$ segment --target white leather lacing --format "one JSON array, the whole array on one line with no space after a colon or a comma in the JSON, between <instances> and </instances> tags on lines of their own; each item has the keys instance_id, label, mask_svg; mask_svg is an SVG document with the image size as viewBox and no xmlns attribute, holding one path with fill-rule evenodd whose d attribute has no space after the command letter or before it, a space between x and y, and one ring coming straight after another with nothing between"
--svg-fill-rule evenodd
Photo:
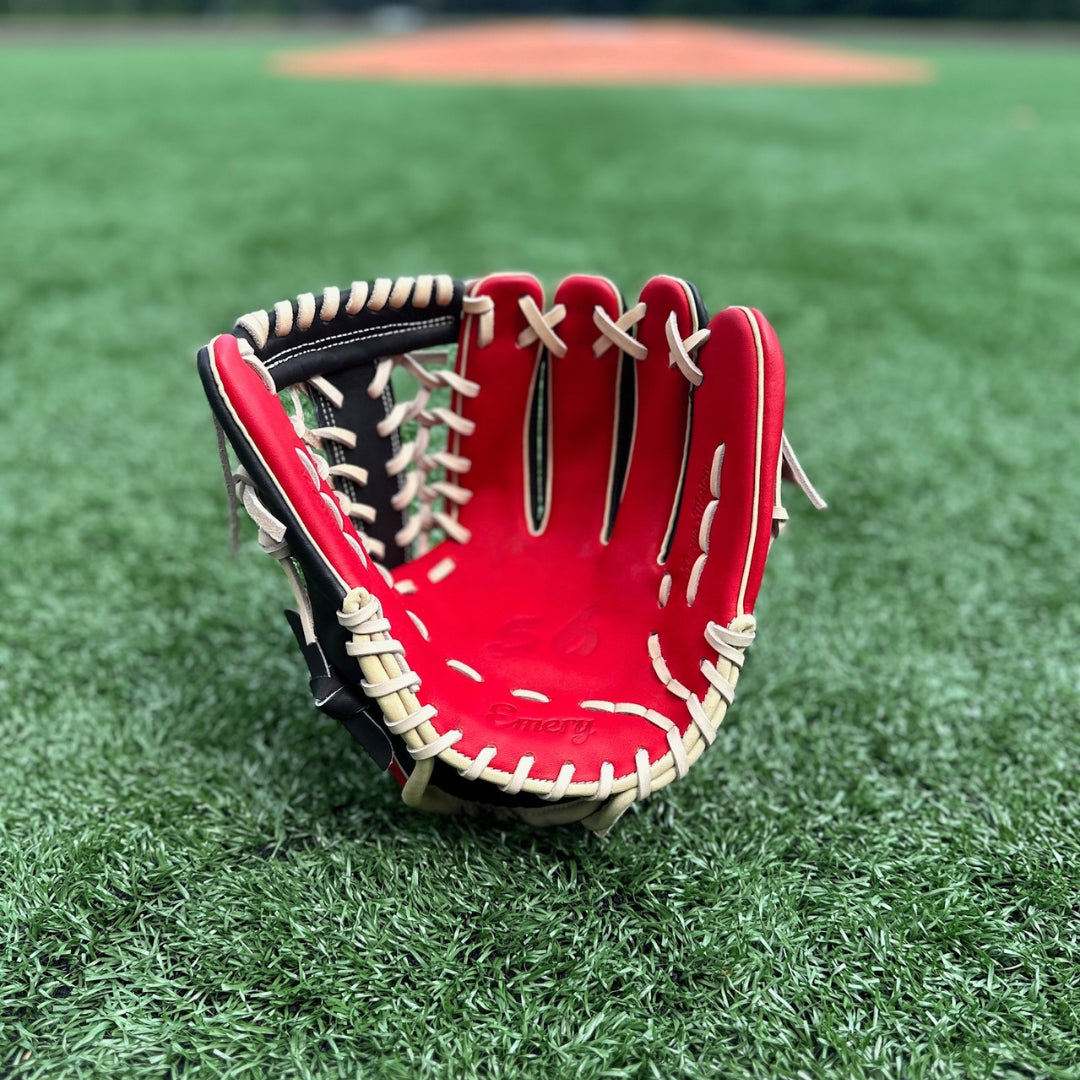
<instances>
[{"instance_id":1,"label":"white leather lacing","mask_svg":"<svg viewBox=\"0 0 1080 1080\"><path fill-rule=\"evenodd\" d=\"M324 377L313 377L306 386L300 384L289 387L287 391L292 411L286 410L294 430L303 443L316 452L308 454L298 453L299 460L311 475L316 488L322 480L331 488L336 505L329 506L336 515L344 515L350 518L374 556L382 557L383 543L365 535L364 525L373 523L377 517L375 508L365 503L353 501L341 487L333 483L333 479L348 480L360 487L367 485L368 473L364 468L343 463L330 465L324 456L326 444L337 443L349 449L356 448L357 437L354 432L339 426L308 427L305 419L301 391L322 393L335 407L340 407L344 396ZM258 374L268 389L277 393L272 376L245 340L239 339L241 358Z\"/></svg>"},{"instance_id":2,"label":"white leather lacing","mask_svg":"<svg viewBox=\"0 0 1080 1080\"><path fill-rule=\"evenodd\" d=\"M565 317L567 310L565 305L559 304L546 313L542 312L532 297L526 294L519 299L519 307L529 326L518 335L517 341L518 347L526 347L539 340L555 356L564 357L568 347L555 332L555 328Z\"/></svg>"},{"instance_id":3,"label":"white leather lacing","mask_svg":"<svg viewBox=\"0 0 1080 1080\"><path fill-rule=\"evenodd\" d=\"M676 314L671 312L665 324L665 334L669 349L669 364L677 367L692 385L696 387L703 381L703 373L696 364L692 355L710 338L710 331L706 328L700 329L686 338L681 338L678 329Z\"/></svg>"},{"instance_id":4,"label":"white leather lacing","mask_svg":"<svg viewBox=\"0 0 1080 1080\"><path fill-rule=\"evenodd\" d=\"M453 299L454 283L450 275L421 275L416 277L378 278L372 282L354 281L346 291L333 286L324 289L319 304L312 293L301 294L294 305L287 300L274 304L273 313L263 310L251 312L237 320L236 327L249 335L259 349L264 348L272 335L283 338L295 330L308 330L317 320L328 323L343 313L354 316L365 310L378 312L386 308L399 309L407 303L420 310L433 306L447 307Z\"/></svg>"},{"instance_id":5,"label":"white leather lacing","mask_svg":"<svg viewBox=\"0 0 1080 1080\"><path fill-rule=\"evenodd\" d=\"M403 443L385 467L392 477L408 471L391 505L406 515L394 542L403 547L415 544L414 555L426 550L429 532L438 526L457 542L467 542L469 534L452 515L432 507L440 499L462 506L472 494L465 487L438 479L428 483L431 473L452 472L459 476L469 470L469 459L431 447L433 429L443 427L465 434L473 427L450 408L429 406L429 398L436 390L447 389L462 397L476 396L478 385L455 374L445 352L389 356L378 362L367 393L375 399L385 393L395 366L407 369L420 386L416 396L395 406L376 429L384 438L400 431L403 425L414 421L419 426L415 437ZM454 296L454 281L447 274L354 281L347 290L327 287L318 302L312 293L300 294L295 303L280 301L269 311L250 312L235 324L261 349L274 337L286 337L295 330L308 330L316 321L329 322L342 315L355 316L366 310L399 309L410 303L414 309L449 306ZM308 445L327 453L331 461L323 475L338 494L339 507L360 531L375 520L375 508L349 499L333 481L348 481L363 488L368 482L367 470L343 462L341 453L332 453L333 445L354 449L359 435L343 426L306 427L298 391L319 393L336 411L344 407L344 394L326 376L314 376L291 390L293 427ZM494 305L489 297L465 297L462 304L465 313L479 317L479 340L485 344L493 335ZM386 556L383 543L364 534L365 541L376 560ZM245 360L259 364L247 339L238 337ZM270 389L274 389L267 365L259 372ZM266 364L281 363L280 356ZM408 509L418 503L418 508L410 514Z\"/></svg>"},{"instance_id":6,"label":"white leather lacing","mask_svg":"<svg viewBox=\"0 0 1080 1080\"><path fill-rule=\"evenodd\" d=\"M785 474L799 487L815 509L821 510L827 507L825 499L818 493L801 465L789 440L786 433L782 433L781 454Z\"/></svg>"},{"instance_id":7,"label":"white leather lacing","mask_svg":"<svg viewBox=\"0 0 1080 1080\"><path fill-rule=\"evenodd\" d=\"M373 398L382 394L395 367L401 367L412 375L419 385L414 398L398 402L376 428L379 436L386 437L411 422L416 424L416 432L385 465L390 476L404 475L400 491L390 500L393 509L406 512L403 526L395 535L395 543L404 548L416 542L416 555L427 549L431 530L440 528L457 543L467 543L472 534L452 514L436 507L438 501L459 506L467 504L473 494L467 487L444 479L446 473L464 474L472 464L468 459L445 450L431 450L433 433L440 428L466 436L471 435L476 425L448 406L431 406L430 399L437 390L448 389L461 398L475 398L480 389L479 384L461 376L449 367L428 368L429 363L447 363L446 353L428 356L407 354L387 358L380 362L368 391Z\"/></svg>"},{"instance_id":8,"label":"white leather lacing","mask_svg":"<svg viewBox=\"0 0 1080 1080\"><path fill-rule=\"evenodd\" d=\"M477 318L477 343L482 349L492 342L494 334L494 315L495 307L493 299L489 296L476 296L466 295L463 300L463 314Z\"/></svg>"},{"instance_id":9,"label":"white leather lacing","mask_svg":"<svg viewBox=\"0 0 1080 1080\"><path fill-rule=\"evenodd\" d=\"M647 348L629 333L646 314L646 303L639 303L628 310L616 320L612 320L605 310L599 304L594 308L593 321L600 333L593 345L593 353L599 357L613 345L638 360L646 359L648 352Z\"/></svg>"},{"instance_id":10,"label":"white leather lacing","mask_svg":"<svg viewBox=\"0 0 1080 1080\"><path fill-rule=\"evenodd\" d=\"M772 518L772 540L776 539L788 524L789 514L782 502L782 478L786 477L794 482L815 509L821 510L827 508L827 503L813 485L800 463L786 434L782 433L781 445L775 489L775 502Z\"/></svg>"},{"instance_id":11,"label":"white leather lacing","mask_svg":"<svg viewBox=\"0 0 1080 1080\"><path fill-rule=\"evenodd\" d=\"M309 595L296 567L286 537L287 530L285 524L269 511L260 498L246 470L241 466L234 471L230 467L224 445L224 433L217 424L227 487L230 495L230 522L234 551L237 540L236 504L240 502L258 529L258 542L263 551L275 558L288 579L296 604L306 642L310 643L315 640L314 618Z\"/></svg>"},{"instance_id":12,"label":"white leather lacing","mask_svg":"<svg viewBox=\"0 0 1080 1080\"><path fill-rule=\"evenodd\" d=\"M736 668L741 670L745 657L745 650L753 643L755 636L755 625L752 616L743 616L728 628L714 622L707 623L704 635L707 642L718 654L718 658L723 658ZM729 706L732 702L735 694L734 683L729 677L722 675L713 662L704 659L701 663L701 670L710 684L720 695Z\"/></svg>"},{"instance_id":13,"label":"white leather lacing","mask_svg":"<svg viewBox=\"0 0 1080 1080\"><path fill-rule=\"evenodd\" d=\"M386 725L393 733L404 736L412 756L419 761L433 757L463 738L462 731L452 730L440 735L428 726L426 740L416 732L439 714L433 705L421 705L414 696L421 684L420 676L408 667L401 643L390 636L390 621L385 619L380 600L363 588L355 588L346 595L343 606L337 613L339 624L352 635L346 646L347 653L357 659L363 673L361 687L367 696L379 701Z\"/></svg>"},{"instance_id":14,"label":"white leather lacing","mask_svg":"<svg viewBox=\"0 0 1080 1080\"><path fill-rule=\"evenodd\" d=\"M649 354L647 348L632 335L633 328L645 317L647 307L645 303L638 303L614 321L600 305L594 307L593 320L599 334L593 345L593 353L598 357L613 346L638 360L645 360ZM544 313L531 297L526 295L519 300L519 307L529 325L517 337L518 346L526 347L540 340L552 355L563 358L567 350L565 342L558 336L556 329L566 316L566 307L560 303ZM676 315L672 311L665 325L665 332L669 349L669 364L676 367L696 387L702 380L702 374L693 357L710 336L709 329L701 329L683 339L679 336Z\"/></svg>"}]
</instances>

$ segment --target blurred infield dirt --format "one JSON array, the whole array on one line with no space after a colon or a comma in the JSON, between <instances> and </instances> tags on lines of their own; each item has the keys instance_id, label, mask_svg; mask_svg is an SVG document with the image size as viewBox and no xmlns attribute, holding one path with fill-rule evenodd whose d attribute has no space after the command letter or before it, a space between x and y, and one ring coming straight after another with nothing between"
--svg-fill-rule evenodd
<instances>
[{"instance_id":1,"label":"blurred infield dirt","mask_svg":"<svg viewBox=\"0 0 1080 1080\"><path fill-rule=\"evenodd\" d=\"M826 84L921 83L932 79L932 67L921 61L880 56L774 34L691 21L535 19L441 28L338 46L282 53L273 62L278 74L312 78L471 83L538 84L671 84L675 83L784 84Z\"/></svg>"}]
</instances>

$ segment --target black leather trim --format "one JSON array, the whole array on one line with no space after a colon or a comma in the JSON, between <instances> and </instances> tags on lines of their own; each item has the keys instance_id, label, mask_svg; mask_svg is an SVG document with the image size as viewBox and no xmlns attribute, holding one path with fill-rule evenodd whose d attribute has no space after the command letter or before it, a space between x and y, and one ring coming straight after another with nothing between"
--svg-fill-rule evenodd
<instances>
[{"instance_id":1,"label":"black leather trim","mask_svg":"<svg viewBox=\"0 0 1080 1080\"><path fill-rule=\"evenodd\" d=\"M344 369L371 364L382 358L413 350L457 343L465 284L455 280L451 302L443 307L432 301L422 308L409 302L396 309L385 304L378 312L363 307L355 316L344 313L344 301L349 289L342 289L342 307L332 320L323 322L319 315L322 305L322 296L316 298L316 317L306 330L296 326L297 304L293 301L293 327L288 334L278 338L275 332L276 320L273 310L269 311L270 336L261 348L238 323L234 333L248 340L281 389L315 375L333 376Z\"/></svg>"},{"instance_id":2,"label":"black leather trim","mask_svg":"<svg viewBox=\"0 0 1080 1080\"><path fill-rule=\"evenodd\" d=\"M341 724L383 771L389 768L394 756L392 737L383 726L381 710L357 686L343 678L328 661L318 640L310 644L305 641L301 620L297 612L286 609L285 615L310 672L309 685L315 706Z\"/></svg>"}]
</instances>

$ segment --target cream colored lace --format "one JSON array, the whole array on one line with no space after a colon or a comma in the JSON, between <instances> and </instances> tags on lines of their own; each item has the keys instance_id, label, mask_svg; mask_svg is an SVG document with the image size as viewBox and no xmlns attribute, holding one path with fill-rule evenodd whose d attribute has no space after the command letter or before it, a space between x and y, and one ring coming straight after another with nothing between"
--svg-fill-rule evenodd
<instances>
[{"instance_id":1,"label":"cream colored lace","mask_svg":"<svg viewBox=\"0 0 1080 1080\"><path fill-rule=\"evenodd\" d=\"M356 434L341 427L307 428L299 388L295 386L288 390L293 411L287 413L294 430L302 441L317 452L309 454L297 451L298 458L310 475L316 489L324 480L333 491L333 501L324 495L331 510L340 521L341 514L351 518L369 550L378 558L383 554L381 542L364 535L363 526L376 520L376 508L349 499L348 495L333 484L332 479L346 479L360 486L367 484L368 474L363 468L346 464L329 465L322 453L327 443L339 443L351 449L356 445ZM242 468L233 473L223 432L217 424L219 452L229 500L231 543L235 551L238 536L237 503L241 502L260 529L260 542L265 549L263 534L279 540L284 536L284 526L271 516L259 500L249 477ZM247 341L238 338L240 357L259 377L268 390L277 395L277 388L267 368L257 357ZM324 377L309 380L309 385L339 405L344 398ZM280 537L267 523L276 522L281 531Z\"/></svg>"},{"instance_id":2,"label":"cream colored lace","mask_svg":"<svg viewBox=\"0 0 1080 1080\"><path fill-rule=\"evenodd\" d=\"M592 345L594 354L599 356L613 346L638 360L646 359L648 349L630 333L646 314L646 303L638 303L614 321L600 305L594 307L593 320L600 334ZM522 331L517 340L519 346L524 347L539 341L555 356L564 357L567 350L566 343L556 334L556 329L566 316L565 305L557 304L547 312L542 312L531 296L523 296L519 301L519 306L529 325ZM694 361L694 355L709 338L709 329L701 329L684 339L679 336L676 315L672 311L665 325L665 332L669 349L669 363L677 367L694 386L699 385L702 380L702 373Z\"/></svg>"},{"instance_id":3,"label":"cream colored lace","mask_svg":"<svg viewBox=\"0 0 1080 1080\"><path fill-rule=\"evenodd\" d=\"M384 391L394 367L401 366L411 374L419 385L413 399L398 402L375 429L383 438L400 430L406 423L415 422L417 426L415 437L403 443L385 467L391 476L404 475L402 486L390 503L395 510L405 511L414 506L395 536L395 542L403 548L416 543L418 555L428 548L430 531L438 527L457 543L467 543L472 534L452 514L435 506L441 499L445 505L464 506L473 494L464 486L440 477L448 473L460 476L472 465L468 459L445 450L431 450L433 434L439 428L465 436L472 435L475 424L450 407L430 405L430 398L436 390L448 388L461 398L474 398L479 393L480 385L447 367L430 368L427 363L447 363L446 353L421 356L409 354L387 358L380 363L367 392L374 398Z\"/></svg>"},{"instance_id":4,"label":"cream colored lace","mask_svg":"<svg viewBox=\"0 0 1080 1080\"><path fill-rule=\"evenodd\" d=\"M331 322L343 309L347 315L356 315L365 309L377 312L385 308L398 309L410 302L418 309L424 309L434 304L443 307L449 305L453 297L454 283L450 275L421 275L417 277L379 278L370 284L365 281L354 281L346 292L332 286L323 290L321 305L317 307L313 293L305 293L297 298L295 316L292 303L283 300L274 306L273 334L278 337L285 337L295 329L308 330L318 317L321 322ZM266 346L271 333L270 312L254 311L237 320L237 328L244 330L260 349Z\"/></svg>"},{"instance_id":5,"label":"cream colored lace","mask_svg":"<svg viewBox=\"0 0 1080 1080\"><path fill-rule=\"evenodd\" d=\"M676 314L671 312L665 324L665 333L669 349L669 364L677 367L692 385L696 387L703 381L703 374L695 362L693 355L710 338L710 331L706 328L701 329L684 339L679 336Z\"/></svg>"}]
</instances>

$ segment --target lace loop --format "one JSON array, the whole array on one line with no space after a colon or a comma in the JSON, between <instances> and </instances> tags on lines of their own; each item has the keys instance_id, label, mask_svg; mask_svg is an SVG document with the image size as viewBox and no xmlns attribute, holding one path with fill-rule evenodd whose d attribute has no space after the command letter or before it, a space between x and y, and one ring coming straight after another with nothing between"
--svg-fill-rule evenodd
<instances>
[{"instance_id":1,"label":"lace loop","mask_svg":"<svg viewBox=\"0 0 1080 1080\"><path fill-rule=\"evenodd\" d=\"M523 295L519 301L519 307L529 326L518 335L517 341L518 347L526 347L539 340L554 356L563 357L567 351L567 346L555 332L554 328L566 317L566 307L562 304L555 305L548 313L542 312L530 295Z\"/></svg>"},{"instance_id":2,"label":"lace loop","mask_svg":"<svg viewBox=\"0 0 1080 1080\"><path fill-rule=\"evenodd\" d=\"M823 497L817 492L799 461L785 433L782 433L781 448L781 454L785 474L799 487L815 509L821 510L826 508L827 504Z\"/></svg>"},{"instance_id":3,"label":"lace loop","mask_svg":"<svg viewBox=\"0 0 1080 1080\"><path fill-rule=\"evenodd\" d=\"M646 303L639 303L628 310L616 320L612 320L599 304L594 307L593 320L600 333L593 346L594 355L599 357L613 345L622 351L638 360L645 359L648 353L646 347L630 335L629 331L646 315Z\"/></svg>"},{"instance_id":4,"label":"lace loop","mask_svg":"<svg viewBox=\"0 0 1080 1080\"><path fill-rule=\"evenodd\" d=\"M478 318L477 344L482 349L490 344L494 336L494 315L495 307L493 299L489 296L465 296L462 303L464 315Z\"/></svg>"},{"instance_id":5,"label":"lace loop","mask_svg":"<svg viewBox=\"0 0 1080 1080\"><path fill-rule=\"evenodd\" d=\"M703 373L696 363L692 355L709 339L710 331L706 328L699 330L684 339L680 337L675 312L671 312L665 324L665 334L669 348L669 365L676 366L692 385L696 387L703 381Z\"/></svg>"}]
</instances>

